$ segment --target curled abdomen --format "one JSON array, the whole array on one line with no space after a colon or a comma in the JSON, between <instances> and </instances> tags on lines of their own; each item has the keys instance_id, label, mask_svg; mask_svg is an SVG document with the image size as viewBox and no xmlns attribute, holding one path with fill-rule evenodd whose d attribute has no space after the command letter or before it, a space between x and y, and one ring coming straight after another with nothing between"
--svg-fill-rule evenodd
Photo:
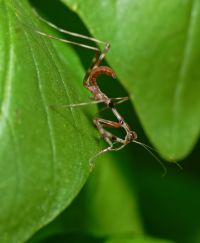
<instances>
[{"instance_id":1,"label":"curled abdomen","mask_svg":"<svg viewBox=\"0 0 200 243\"><path fill-rule=\"evenodd\" d=\"M116 78L116 76L114 72L110 67L104 66L99 66L101 67L97 67L92 70L88 78L84 83L84 86L94 95L94 99L97 100L102 100L106 97L107 97L100 89L96 81L97 77L103 74L107 75L108 76L112 76L110 77Z\"/></svg>"}]
</instances>

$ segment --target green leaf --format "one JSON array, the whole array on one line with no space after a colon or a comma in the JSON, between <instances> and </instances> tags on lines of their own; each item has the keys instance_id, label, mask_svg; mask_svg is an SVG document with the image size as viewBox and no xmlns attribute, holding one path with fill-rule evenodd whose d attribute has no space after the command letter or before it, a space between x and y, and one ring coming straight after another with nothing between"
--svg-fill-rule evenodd
<instances>
[{"instance_id":1,"label":"green leaf","mask_svg":"<svg viewBox=\"0 0 200 243\"><path fill-rule=\"evenodd\" d=\"M39 36L33 29L41 29L41 24L33 14L26 0L22 1L0 0L0 121L0 192L1 196L0 219L0 243L24 242L33 233L56 217L63 210L67 207L77 194L85 182L90 171L89 160L95 152L97 147L94 135L94 130L90 118L91 110L87 110L87 115L84 109L72 109L60 107L51 108L51 104L56 105L78 103L86 101L88 96L87 92L82 87L82 80L84 73L79 61L74 52L67 46L55 43L44 37ZM58 49L63 52L58 56Z\"/></svg>"},{"instance_id":2,"label":"green leaf","mask_svg":"<svg viewBox=\"0 0 200 243\"><path fill-rule=\"evenodd\" d=\"M90 177L83 189L78 196L70 206L52 222L35 234L29 242L31 243L36 242L41 242L52 236L66 234L66 235L72 232L78 236L80 233L100 238L111 237L117 237L133 235L134 236L139 236L143 234L143 227L141 221L138 205L137 194L133 185L133 183L130 185L125 172L121 167L121 160L118 160L109 154L106 154L98 158L98 160L94 172Z\"/></svg>"},{"instance_id":3,"label":"green leaf","mask_svg":"<svg viewBox=\"0 0 200 243\"><path fill-rule=\"evenodd\" d=\"M199 94L200 86L200 48L199 44L200 40L200 0L172 0L166 1L154 0L150 1L144 0L122 0L117 1L97 0L94 6L94 1L90 0L61 0L79 15L86 24L93 35L101 40L110 41L112 48L107 59L128 91L134 103L137 113L148 136L152 142L158 149L163 157L169 160L174 160L181 159L189 153L198 139L200 128L200 98Z\"/></svg>"}]
</instances>

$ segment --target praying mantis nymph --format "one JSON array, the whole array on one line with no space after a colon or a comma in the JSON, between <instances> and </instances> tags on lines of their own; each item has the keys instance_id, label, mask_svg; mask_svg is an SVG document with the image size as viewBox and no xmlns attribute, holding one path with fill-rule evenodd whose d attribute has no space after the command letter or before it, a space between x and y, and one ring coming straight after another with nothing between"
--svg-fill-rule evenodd
<instances>
[{"instance_id":1,"label":"praying mantis nymph","mask_svg":"<svg viewBox=\"0 0 200 243\"><path fill-rule=\"evenodd\" d=\"M166 168L156 155L152 152L152 148L138 141L136 132L132 130L128 124L116 108L116 104L118 104L128 100L128 97L123 97L111 98L103 92L98 85L96 81L97 77L103 74L116 78L116 74L110 67L106 66L100 66L106 54L110 49L110 44L92 37L87 36L66 30L59 27L43 18L33 9L34 14L36 15L38 19L54 29L64 34L73 36L80 39L84 39L100 44L104 46L103 50L95 46L88 45L78 42L71 41L66 39L59 38L50 34L41 31L37 29L33 29L31 30L42 36L66 43L78 46L95 51L95 54L87 71L83 79L83 86L87 89L92 93L92 97L89 98L93 101L83 103L66 105L65 107L71 107L86 106L84 105L103 103L109 109L110 109L116 118L117 121L113 121L101 118L94 118L93 122L95 126L98 130L101 136L108 145L108 146L100 151L91 158L89 162L91 164L94 159L98 156L106 152L111 151L117 151L123 149L127 145L132 142L140 145L143 147L160 163L164 170L164 175L166 172ZM125 132L125 136L122 138L112 133L106 129L106 127L118 129L118 128L122 128Z\"/></svg>"}]
</instances>

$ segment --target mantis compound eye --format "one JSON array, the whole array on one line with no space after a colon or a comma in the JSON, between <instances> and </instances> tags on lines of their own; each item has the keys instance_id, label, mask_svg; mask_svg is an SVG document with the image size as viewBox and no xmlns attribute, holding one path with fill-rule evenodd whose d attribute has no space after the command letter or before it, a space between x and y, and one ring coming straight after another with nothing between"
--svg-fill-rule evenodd
<instances>
[{"instance_id":1,"label":"mantis compound eye","mask_svg":"<svg viewBox=\"0 0 200 243\"><path fill-rule=\"evenodd\" d=\"M136 140L137 138L137 136L136 132L132 131L130 133L130 140L133 141L131 140Z\"/></svg>"}]
</instances>

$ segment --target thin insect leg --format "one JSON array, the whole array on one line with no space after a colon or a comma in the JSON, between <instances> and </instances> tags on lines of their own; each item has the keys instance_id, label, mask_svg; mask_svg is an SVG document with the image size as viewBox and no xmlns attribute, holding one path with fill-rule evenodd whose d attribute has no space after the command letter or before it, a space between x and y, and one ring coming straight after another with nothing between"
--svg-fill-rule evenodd
<instances>
[{"instance_id":1,"label":"thin insect leg","mask_svg":"<svg viewBox=\"0 0 200 243\"><path fill-rule=\"evenodd\" d=\"M128 97L120 97L116 98L108 98L112 101L119 100L117 102L113 102L114 105L122 104L123 103L129 99ZM105 109L108 108L107 106Z\"/></svg>"},{"instance_id":2,"label":"thin insect leg","mask_svg":"<svg viewBox=\"0 0 200 243\"><path fill-rule=\"evenodd\" d=\"M84 102L75 104L71 104L67 105L66 104L60 105L57 106L66 107L78 107L92 105L99 104L105 102L102 100L98 100L96 101ZM116 104L120 104L128 100L128 97L120 97L122 98L118 97L120 98L110 98L113 100L120 100L117 102L114 103ZM104 108L106 109L109 107Z\"/></svg>"},{"instance_id":3,"label":"thin insect leg","mask_svg":"<svg viewBox=\"0 0 200 243\"><path fill-rule=\"evenodd\" d=\"M109 145L110 147L112 144L112 140L115 140L115 136L114 136L109 132L104 129L102 123L101 125L102 119L100 118L95 118L93 121L95 126L96 126L101 136Z\"/></svg>"},{"instance_id":4,"label":"thin insect leg","mask_svg":"<svg viewBox=\"0 0 200 243\"><path fill-rule=\"evenodd\" d=\"M62 42L70 44L75 45L92 50L97 52L98 54L98 59L96 56L96 60L94 65L92 66L98 66L104 57L107 51L109 50L110 44L106 42L102 41L92 37L87 36L73 32L65 30L46 20L39 15L35 9L33 9L34 14L36 15L39 20L43 22L62 33L70 35L75 37L89 40L94 42L97 43L105 45L105 47L103 51L96 47L88 45L73 41L67 40L68 39L59 38L50 34L45 33L39 30L32 28L29 26L28 26L23 22L22 22L24 26L28 27L26 28L40 35ZM16 4L13 4L15 11L16 16L20 19L21 14L15 6L14 5Z\"/></svg>"},{"instance_id":5,"label":"thin insect leg","mask_svg":"<svg viewBox=\"0 0 200 243\"><path fill-rule=\"evenodd\" d=\"M111 145L108 147L103 149L97 153L92 157L90 158L89 162L89 166L91 169L91 171L94 167L94 163L93 162L96 158L104 153L105 153L112 150L113 145Z\"/></svg>"},{"instance_id":6,"label":"thin insect leg","mask_svg":"<svg viewBox=\"0 0 200 243\"><path fill-rule=\"evenodd\" d=\"M82 47L88 49L98 52L100 52L100 49L96 47L84 44L78 42L72 41L65 39L54 36L50 34L46 33L34 28L33 26L33 28L27 25L27 24L20 20L21 19L20 17L21 13L15 8L15 14L23 25L29 30L31 30L31 31L36 33L42 36L52 39L65 43L74 45Z\"/></svg>"},{"instance_id":7,"label":"thin insect leg","mask_svg":"<svg viewBox=\"0 0 200 243\"><path fill-rule=\"evenodd\" d=\"M32 7L33 12L38 19L46 24L62 33L73 36L79 38L86 39L93 42L101 44L103 44L105 47L101 53L101 51L100 49L92 46L83 44L78 42L75 42L60 38L58 38L49 34L47 34L43 32L36 29L33 29L31 30L43 36L57 40L59 40L62 42L80 46L82 47L96 51L101 54L99 57L98 61L96 66L99 66L105 55L108 51L110 47L110 44L104 41L102 41L98 39L84 35L80 34L70 31L63 29L48 21L39 15L37 11L33 8ZM17 9L15 6L15 14L19 17L21 14ZM26 26L29 28L30 28L30 26ZM13 5L15 5L14 3ZM26 25L25 23L24 25Z\"/></svg>"},{"instance_id":8,"label":"thin insect leg","mask_svg":"<svg viewBox=\"0 0 200 243\"><path fill-rule=\"evenodd\" d=\"M89 167L90 165L91 171L94 167L94 163L93 162L96 158L104 153L111 151L118 151L122 149L127 145L123 144L119 147L117 148L113 148L113 144L112 144L108 147L103 149L96 154L91 158L90 157L89 163Z\"/></svg>"},{"instance_id":9,"label":"thin insect leg","mask_svg":"<svg viewBox=\"0 0 200 243\"><path fill-rule=\"evenodd\" d=\"M83 103L71 104L57 104L59 105L54 104L50 105L50 107L55 108L69 108L80 107L85 106L98 104L103 103L105 102L102 100L98 100L98 101L82 102ZM129 97L120 97L118 98L110 98L113 100L120 100L117 102L115 102L115 104L119 104L129 99L127 98ZM106 107L102 110L108 109L108 107Z\"/></svg>"},{"instance_id":10,"label":"thin insect leg","mask_svg":"<svg viewBox=\"0 0 200 243\"><path fill-rule=\"evenodd\" d=\"M107 52L108 52L110 48L110 44L108 43L106 43L106 45L104 49L101 53L101 55L100 55L98 60L95 66L97 66L98 67L104 58Z\"/></svg>"},{"instance_id":11,"label":"thin insect leg","mask_svg":"<svg viewBox=\"0 0 200 243\"><path fill-rule=\"evenodd\" d=\"M99 66L106 54L109 50L110 48L110 44L106 42L99 40L95 38L80 34L63 29L48 21L40 16L34 8L33 10L34 14L43 22L62 33L70 35L75 37L89 40L94 42L97 43L105 45L105 47L101 53L101 51L100 49L95 47L91 47L91 46L75 42L69 41L66 42L65 39L60 39L63 43L64 42L76 45L79 44L79 46L80 46L93 50L97 51L98 55L98 59L96 55L95 57L95 61L93 67L95 66ZM48 35L48 37L53 38L57 40L59 39L51 35ZM44 35L45 33L38 31L39 34Z\"/></svg>"},{"instance_id":12,"label":"thin insect leg","mask_svg":"<svg viewBox=\"0 0 200 243\"><path fill-rule=\"evenodd\" d=\"M101 118L95 118L94 120L96 121L94 122L101 123L101 126L104 127L119 128L121 127L121 124L118 122L116 122L108 120Z\"/></svg>"},{"instance_id":13,"label":"thin insect leg","mask_svg":"<svg viewBox=\"0 0 200 243\"><path fill-rule=\"evenodd\" d=\"M124 148L126 145L123 145L117 148L113 148L113 144L108 147L103 149L96 154L91 158L90 157L89 164L89 165L92 171L93 167L94 169L94 164L93 162L96 158L104 153L111 151L118 151Z\"/></svg>"},{"instance_id":14,"label":"thin insect leg","mask_svg":"<svg viewBox=\"0 0 200 243\"><path fill-rule=\"evenodd\" d=\"M34 32L45 37L47 37L61 42L70 44L82 47L88 49L96 51L100 51L99 50L98 48L83 44L76 42L70 41L65 39L59 38L50 34L45 33L35 29L30 29Z\"/></svg>"},{"instance_id":15,"label":"thin insect leg","mask_svg":"<svg viewBox=\"0 0 200 243\"><path fill-rule=\"evenodd\" d=\"M110 151L118 151L124 148L127 144L122 144L122 145L116 148L111 148Z\"/></svg>"},{"instance_id":16,"label":"thin insect leg","mask_svg":"<svg viewBox=\"0 0 200 243\"><path fill-rule=\"evenodd\" d=\"M102 52L99 48L98 48L83 44L72 41L67 40L60 38L58 38L49 34L36 30L34 31L41 35L51 38L56 39L54 40L59 40L63 42L71 44L76 45L89 49L96 51L96 53L88 70L84 78L84 82L86 81L89 76L91 71L94 67L98 67L104 58L106 54L109 50L110 48L110 44L106 42L99 40L95 38L83 35L73 32L65 30L48 21L40 16L34 8L33 10L34 14L38 17L38 19L45 23L51 27L65 34L67 34L76 37L89 40L95 42L95 43L104 44L105 46L105 47Z\"/></svg>"},{"instance_id":17,"label":"thin insect leg","mask_svg":"<svg viewBox=\"0 0 200 243\"><path fill-rule=\"evenodd\" d=\"M67 105L67 104L56 105L54 104L49 106L54 108L56 108L54 107L65 108L76 108L90 105L94 105L102 103L104 103L104 101L102 100L97 100L99 101L82 102L83 103L71 104ZM120 100L116 102L113 103L116 105L120 104L128 100L130 98L126 97L119 97L115 98L109 98L112 100ZM110 107L106 107L102 108L99 112L102 112L109 108Z\"/></svg>"},{"instance_id":18,"label":"thin insect leg","mask_svg":"<svg viewBox=\"0 0 200 243\"><path fill-rule=\"evenodd\" d=\"M89 161L89 165L92 170L93 167L93 162L92 164L93 160L94 160L99 156L104 153L112 149L113 147L112 136L114 136L110 133L104 130L103 126L102 126L98 120L100 119L97 118L93 120L93 121L95 125L99 131L99 132L105 141L108 143L109 147L108 147L104 149L103 149L93 156Z\"/></svg>"},{"instance_id":19,"label":"thin insect leg","mask_svg":"<svg viewBox=\"0 0 200 243\"><path fill-rule=\"evenodd\" d=\"M122 144L126 144L126 141L120 138L104 129L104 127L119 128L121 127L120 123L100 118L95 118L93 121L103 139L110 145L114 143L112 142L117 142Z\"/></svg>"},{"instance_id":20,"label":"thin insect leg","mask_svg":"<svg viewBox=\"0 0 200 243\"><path fill-rule=\"evenodd\" d=\"M116 100L120 100L116 102L114 102L114 105L117 105L122 103L128 100L130 98L126 97L119 97L115 98L109 98L113 101ZM111 107L105 106L107 107L102 108L97 112L100 113L110 108Z\"/></svg>"},{"instance_id":21,"label":"thin insect leg","mask_svg":"<svg viewBox=\"0 0 200 243\"><path fill-rule=\"evenodd\" d=\"M34 13L37 17L39 19L43 22L62 33L70 35L76 37L89 40L94 42L97 43L106 45L106 42L99 40L95 38L80 34L66 30L59 27L52 23L53 22L48 21L39 15L37 11L33 7L33 11Z\"/></svg>"},{"instance_id":22,"label":"thin insect leg","mask_svg":"<svg viewBox=\"0 0 200 243\"><path fill-rule=\"evenodd\" d=\"M52 107L56 107L69 108L78 107L92 105L102 103L104 102L102 101L98 100L100 101L82 102L84 103L70 104L69 105L65 104L61 105L63 104L59 105L61 104L57 105L49 105Z\"/></svg>"},{"instance_id":23,"label":"thin insect leg","mask_svg":"<svg viewBox=\"0 0 200 243\"><path fill-rule=\"evenodd\" d=\"M129 100L129 97L127 96L123 97L109 98L112 100L118 100L122 102Z\"/></svg>"},{"instance_id":24,"label":"thin insect leg","mask_svg":"<svg viewBox=\"0 0 200 243\"><path fill-rule=\"evenodd\" d=\"M92 71L98 60L99 56L101 52L99 50L97 51L96 52L93 58L92 59L91 63L87 71L86 72L86 73L83 80L83 84L84 86L88 85L86 84L89 78Z\"/></svg>"},{"instance_id":25,"label":"thin insect leg","mask_svg":"<svg viewBox=\"0 0 200 243\"><path fill-rule=\"evenodd\" d=\"M109 51L110 45L109 43L106 43L106 45L103 51L101 53L101 50L99 49L94 56L91 62L90 66L87 71L83 81L84 86L87 88L87 83L90 83L90 75L92 76L91 78L93 78L93 75L97 74L95 73L92 74L93 69L94 70L98 71L97 70L96 68L99 67L103 59L108 51ZM103 72L99 73L102 74L100 73L108 74L105 71ZM114 74L113 70L112 73L113 74Z\"/></svg>"},{"instance_id":26,"label":"thin insect leg","mask_svg":"<svg viewBox=\"0 0 200 243\"><path fill-rule=\"evenodd\" d=\"M102 137L109 145L113 144L113 142L115 143L119 143L122 145L116 148L113 148L113 146L108 150L113 151L118 151L122 149L127 145L127 141L125 137L125 139L122 139L105 130L104 127L107 127L118 128L122 127L120 123L118 122L111 121L104 119L100 118L96 118L95 120L94 118L94 123Z\"/></svg>"},{"instance_id":27,"label":"thin insect leg","mask_svg":"<svg viewBox=\"0 0 200 243\"><path fill-rule=\"evenodd\" d=\"M113 107L112 105L111 109L113 113L116 117L121 125L122 129L123 127L126 132L126 135L125 140L127 144L137 139L137 134L132 130L131 129L128 124L127 124L122 116L117 110L114 105L113 103Z\"/></svg>"},{"instance_id":28,"label":"thin insect leg","mask_svg":"<svg viewBox=\"0 0 200 243\"><path fill-rule=\"evenodd\" d=\"M107 131L102 126L106 124L101 124L100 121L102 122L109 123L109 126L111 126L112 121L108 121L104 119L98 118L97 117L94 121L95 124L104 140L108 143L109 147L106 148L102 150L98 153L97 153L93 159L100 155L100 154L104 153L108 151L118 151L124 148L127 145L124 142L124 140L118 137ZM118 143L122 144L122 145L116 148L113 147L114 143ZM116 128L118 127L114 126L118 124L116 124L111 127Z\"/></svg>"}]
</instances>

